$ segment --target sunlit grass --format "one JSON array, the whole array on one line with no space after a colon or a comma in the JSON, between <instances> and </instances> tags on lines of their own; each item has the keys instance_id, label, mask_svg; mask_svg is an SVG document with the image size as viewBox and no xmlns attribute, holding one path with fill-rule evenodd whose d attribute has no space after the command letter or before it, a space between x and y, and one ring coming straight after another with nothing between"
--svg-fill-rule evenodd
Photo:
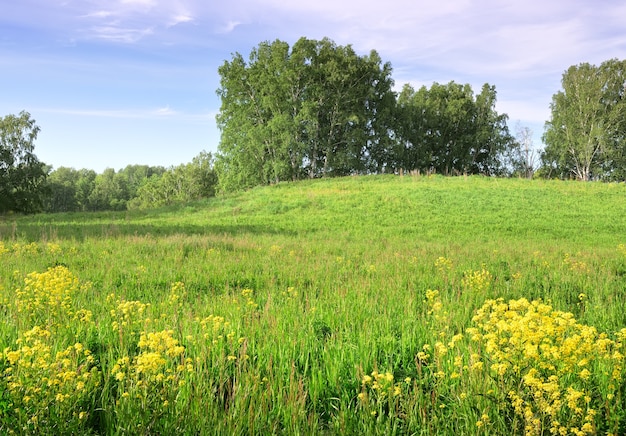
<instances>
[{"instance_id":1,"label":"sunlit grass","mask_svg":"<svg viewBox=\"0 0 626 436\"><path fill-rule=\"evenodd\" d=\"M9 217L0 222L0 342L4 377L0 385L0 431L21 434L93 433L98 434L469 434L562 434L625 433L622 342L625 319L626 235L624 185L495 179L385 176L312 181L268 187L192 205L149 212ZM40 379L65 380L34 393Z\"/></svg>"}]
</instances>

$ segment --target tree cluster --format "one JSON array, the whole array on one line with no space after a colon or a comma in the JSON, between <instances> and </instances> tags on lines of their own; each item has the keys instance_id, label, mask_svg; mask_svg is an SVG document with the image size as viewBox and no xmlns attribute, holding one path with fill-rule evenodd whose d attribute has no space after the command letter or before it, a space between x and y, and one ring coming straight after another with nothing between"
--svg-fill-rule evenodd
<instances>
[{"instance_id":1,"label":"tree cluster","mask_svg":"<svg viewBox=\"0 0 626 436\"><path fill-rule=\"evenodd\" d=\"M8 115L0 118L0 213L15 211L30 213L40 211L43 201L43 189L47 174L45 164L39 161L34 152L34 143L40 130L28 112L23 111L18 115Z\"/></svg>"},{"instance_id":2,"label":"tree cluster","mask_svg":"<svg viewBox=\"0 0 626 436\"><path fill-rule=\"evenodd\" d=\"M598 66L585 63L570 67L562 76L562 90L554 94L551 105L551 118L546 124L543 140L546 146L542 157L544 169L547 175L564 178L574 177L579 180L626 180L626 62L613 59L604 62Z\"/></svg>"},{"instance_id":3,"label":"tree cluster","mask_svg":"<svg viewBox=\"0 0 626 436\"><path fill-rule=\"evenodd\" d=\"M216 195L217 177L214 167L214 159L211 153L202 152L189 163L168 168L143 165L129 165L118 172L110 168L99 174L92 170L61 167L55 170L39 160L34 153L34 143L40 129L28 112L0 117L0 213L12 212L29 213L42 212L63 212L119 210L156 207L210 197Z\"/></svg>"},{"instance_id":4,"label":"tree cluster","mask_svg":"<svg viewBox=\"0 0 626 436\"><path fill-rule=\"evenodd\" d=\"M282 41L260 43L246 59L238 53L219 67L221 108L216 120L222 133L217 156L202 151L191 163L169 168L131 165L117 172L110 168L101 173L62 167L54 171L34 155L34 143L40 130L28 112L0 117L0 213L118 210L153 207L214 196L217 189L229 191L288 180L320 177L409 171L466 174L534 176L537 169L543 176L589 180L626 180L626 62L613 59L596 66L585 63L570 67L562 76L562 89L552 96L551 117L545 127L541 167L537 168L537 153L532 144L532 131L518 126L517 138L512 137L507 126L507 115L496 112L496 88L486 83L476 95L470 85L453 82L415 89L406 84L399 93L393 92L392 68L374 51L361 57L349 46L339 46L329 39L313 40L302 38L291 47Z\"/></svg>"},{"instance_id":5,"label":"tree cluster","mask_svg":"<svg viewBox=\"0 0 626 436\"><path fill-rule=\"evenodd\" d=\"M475 96L470 85L451 82L445 85L434 83L429 89L423 86L417 92L409 85L405 85L397 100L394 124L396 137L398 141L394 155L396 168L409 170L433 171L445 174L458 173L496 175L502 174L506 171L504 155L514 144L506 123L508 117L495 111L496 96L495 87L485 84L479 94Z\"/></svg>"},{"instance_id":6,"label":"tree cluster","mask_svg":"<svg viewBox=\"0 0 626 436\"><path fill-rule=\"evenodd\" d=\"M265 42L253 49L247 61L237 52L219 68L221 107L217 120L222 134L216 163L222 189L229 190L288 180L326 176L418 170L452 173L499 174L505 169L501 158L513 142L506 124L507 116L495 112L496 88L486 84L476 97L470 86L451 82L445 85L436 84L416 91L406 85L398 97L392 90L391 64L382 62L376 51L361 57L349 46L339 46L327 38L319 41L302 38L291 47L284 41Z\"/></svg>"},{"instance_id":7,"label":"tree cluster","mask_svg":"<svg viewBox=\"0 0 626 436\"><path fill-rule=\"evenodd\" d=\"M47 178L44 208L45 212L62 212L143 209L197 200L214 196L217 180L213 165L212 153L202 152L189 163L169 168L140 165L129 165L117 172L110 168L98 175L92 170L61 167L51 172Z\"/></svg>"},{"instance_id":8,"label":"tree cluster","mask_svg":"<svg viewBox=\"0 0 626 436\"><path fill-rule=\"evenodd\" d=\"M260 184L311 177L345 175L365 170L372 165L376 157L368 151L379 146L379 141L386 136L385 116L390 107L391 92L390 66L382 63L375 51L368 56L358 56L351 47L339 47L328 39L317 41L302 38L291 48L284 42L263 43L251 52L248 63L240 54L235 54L232 61L224 63L218 70L221 77L221 86L218 91L222 104L217 120L222 133L217 164L221 187L228 189L246 188Z\"/></svg>"}]
</instances>

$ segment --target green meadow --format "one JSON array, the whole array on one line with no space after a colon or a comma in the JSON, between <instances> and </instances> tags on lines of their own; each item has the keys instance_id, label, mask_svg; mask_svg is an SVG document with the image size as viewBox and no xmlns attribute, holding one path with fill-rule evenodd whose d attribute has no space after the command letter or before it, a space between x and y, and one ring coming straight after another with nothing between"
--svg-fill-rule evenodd
<instances>
[{"instance_id":1,"label":"green meadow","mask_svg":"<svg viewBox=\"0 0 626 436\"><path fill-rule=\"evenodd\" d=\"M194 435L341 434L370 435L495 434L557 435L626 434L626 184L434 176L364 176L285 183L180 206L148 211L11 216L0 217L0 433L34 435L85 434L112 435Z\"/></svg>"}]
</instances>

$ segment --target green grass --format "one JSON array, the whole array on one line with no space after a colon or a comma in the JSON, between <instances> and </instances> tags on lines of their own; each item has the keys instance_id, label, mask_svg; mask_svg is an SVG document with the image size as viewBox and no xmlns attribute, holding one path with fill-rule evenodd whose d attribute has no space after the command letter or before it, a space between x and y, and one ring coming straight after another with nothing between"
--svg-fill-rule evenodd
<instances>
[{"instance_id":1,"label":"green grass","mask_svg":"<svg viewBox=\"0 0 626 436\"><path fill-rule=\"evenodd\" d=\"M0 221L0 287L3 296L0 347L17 350L16 340L35 325L51 330L53 352L80 342L93 352L99 383L72 407L88 414L74 428L99 434L488 434L530 433L536 423L516 412L508 395L514 385L547 433L558 415L540 415L533 385L522 383L523 370L496 377L488 365L497 361L484 342L470 340L467 330L478 326L472 318L489 298L541 300L556 310L573 313L579 325L594 327L621 346L619 331L626 326L626 248L626 185L512 179L374 176L286 183L179 207L116 213L7 216ZM568 386L588 393L597 417L593 431L626 432L626 405L622 396L623 376L611 381L607 371L622 360L605 360L598 351L591 381L559 373L563 400ZM62 265L81 283L69 296L69 308L18 310L34 303L21 296L27 274ZM141 334L171 331L185 353L167 357L158 370L183 382L133 384L141 359L154 349L139 344ZM15 411L31 407L23 401L24 389L12 389L0 383L0 429L45 434L43 426L28 421L33 416ZM588 415L562 405L558 418L580 431ZM125 381L116 380L116 362L129 357ZM68 315L80 309L92 311L92 321L82 323ZM150 304L141 312L122 313L126 301ZM394 376L375 385L364 379L374 371ZM438 343L447 344L456 334L464 334L444 353L435 352ZM484 362L484 370L470 370L474 353ZM58 433L61 424L50 418L49 434ZM208 330L202 319L222 320ZM438 295L428 300L425 292L437 289ZM0 368L12 366L5 353ZM183 291L171 289L178 282L184 283ZM128 323L115 331L113 322ZM609 395L618 406L607 407Z\"/></svg>"}]
</instances>

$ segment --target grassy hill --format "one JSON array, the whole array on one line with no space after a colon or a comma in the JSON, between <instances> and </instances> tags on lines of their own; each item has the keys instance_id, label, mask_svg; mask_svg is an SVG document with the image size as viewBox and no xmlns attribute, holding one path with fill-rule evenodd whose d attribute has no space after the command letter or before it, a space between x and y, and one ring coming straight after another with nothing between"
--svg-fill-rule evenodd
<instances>
[{"instance_id":1,"label":"grassy hill","mask_svg":"<svg viewBox=\"0 0 626 436\"><path fill-rule=\"evenodd\" d=\"M0 430L17 426L44 433L44 420L53 432L78 430L107 434L187 433L286 434L506 434L567 429L624 433L626 406L622 404L624 367L621 355L622 328L626 327L626 185L469 177L372 176L285 183L189 205L151 211L4 217L0 222L0 281L5 319L0 325L0 346L6 350L1 368L22 376L20 388L1 382ZM90 350L95 362L76 360L78 367L93 366L92 386L81 397L71 380L40 393L30 390L42 377L52 379L56 361L37 372L21 359L35 325L47 332L48 358L77 343ZM527 338L518 336L530 326ZM157 360L145 367L148 356Z\"/></svg>"}]
</instances>

